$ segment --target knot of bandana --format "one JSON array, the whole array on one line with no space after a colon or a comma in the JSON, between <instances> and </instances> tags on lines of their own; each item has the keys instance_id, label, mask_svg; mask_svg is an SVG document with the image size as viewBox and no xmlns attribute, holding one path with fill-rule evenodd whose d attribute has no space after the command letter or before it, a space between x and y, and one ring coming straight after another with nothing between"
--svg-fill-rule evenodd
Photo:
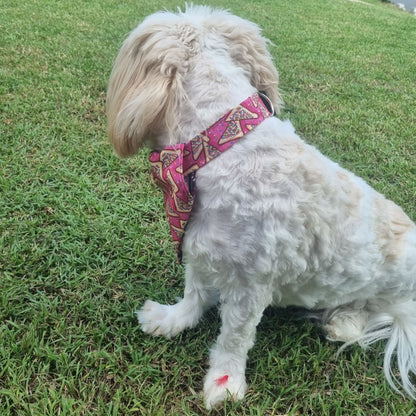
<instances>
[{"instance_id":1,"label":"knot of bandana","mask_svg":"<svg viewBox=\"0 0 416 416\"><path fill-rule=\"evenodd\" d=\"M178 144L166 147L160 152L152 151L149 157L152 175L156 183L163 191L165 208L170 227L171 234L180 264L182 257L181 246L186 226L191 213L195 198L194 172L218 156L267 118L272 115L273 110L269 110L261 98L264 94L256 93L228 112L210 127L184 144Z\"/></svg>"}]
</instances>

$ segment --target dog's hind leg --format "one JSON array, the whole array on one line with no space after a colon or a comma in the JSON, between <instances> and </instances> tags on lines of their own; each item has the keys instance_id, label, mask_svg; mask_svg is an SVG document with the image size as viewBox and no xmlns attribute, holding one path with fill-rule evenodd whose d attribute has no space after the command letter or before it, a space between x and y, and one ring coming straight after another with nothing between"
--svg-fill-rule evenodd
<instances>
[{"instance_id":1,"label":"dog's hind leg","mask_svg":"<svg viewBox=\"0 0 416 416\"><path fill-rule=\"evenodd\" d=\"M327 336L327 339L331 341L340 341L346 343L354 342L361 338L364 334L364 330L369 318L369 314L364 305L351 304L339 307L333 310L328 310L324 312L322 319Z\"/></svg>"},{"instance_id":2,"label":"dog's hind leg","mask_svg":"<svg viewBox=\"0 0 416 416\"><path fill-rule=\"evenodd\" d=\"M218 300L218 296L217 291L205 287L193 272L191 266L186 265L184 298L174 305L163 305L147 299L141 310L137 311L137 316L140 324L143 331L155 335L160 335L169 338L173 337L187 328L191 328L195 326L205 311L216 304Z\"/></svg>"},{"instance_id":3,"label":"dog's hind leg","mask_svg":"<svg viewBox=\"0 0 416 416\"><path fill-rule=\"evenodd\" d=\"M266 307L271 303L271 292L265 288L254 287L249 290L241 290L230 293L221 293L221 317L222 323L221 332L210 354L210 368L205 379L204 388L204 396L206 405L208 409L221 402L229 396L232 400L239 400L243 398L247 387L245 379L245 373L247 354L254 343L256 328Z\"/></svg>"},{"instance_id":4,"label":"dog's hind leg","mask_svg":"<svg viewBox=\"0 0 416 416\"><path fill-rule=\"evenodd\" d=\"M389 383L396 391L400 392L400 386L412 398L416 401L416 388L410 379L416 375L416 301L411 298L385 300L377 299L368 301L365 307L359 309L349 306L343 306L333 311L327 317L326 329L330 340L346 342L342 348L356 342L365 348L380 340L387 340L383 367L386 378ZM400 376L400 378L396 377L392 369L395 357ZM325 313L323 319L325 323Z\"/></svg>"}]
</instances>

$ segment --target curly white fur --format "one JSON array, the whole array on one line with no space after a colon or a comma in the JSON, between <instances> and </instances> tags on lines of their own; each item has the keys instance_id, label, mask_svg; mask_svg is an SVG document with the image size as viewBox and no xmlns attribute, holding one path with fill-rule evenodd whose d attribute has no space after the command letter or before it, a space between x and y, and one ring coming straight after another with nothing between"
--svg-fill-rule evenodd
<instances>
[{"instance_id":1,"label":"curly white fur","mask_svg":"<svg viewBox=\"0 0 416 416\"><path fill-rule=\"evenodd\" d=\"M367 346L380 339L387 339L384 369L388 382L397 389L397 381L391 373L392 358L396 354L402 389L415 399L416 393L408 374L416 372L416 227L399 207L387 200L359 178L328 159L297 136L290 122L272 118L265 121L245 138L196 173L197 199L184 239L183 252L186 269L184 299L169 307L148 300L137 315L145 332L170 337L196 324L206 309L220 301L222 323L221 332L211 352L210 367L204 385L205 402L208 408L230 396L241 400L247 387L244 376L247 354L254 342L256 328L267 305L296 305L312 309L326 309L323 320L330 339ZM258 26L224 11L196 6L177 13L162 12L151 15L133 31L124 43L115 63L108 90L109 135L117 153L123 156L134 155L143 144L158 150L169 144L187 141L257 90L264 91L279 109L278 75Z\"/></svg>"}]
</instances>

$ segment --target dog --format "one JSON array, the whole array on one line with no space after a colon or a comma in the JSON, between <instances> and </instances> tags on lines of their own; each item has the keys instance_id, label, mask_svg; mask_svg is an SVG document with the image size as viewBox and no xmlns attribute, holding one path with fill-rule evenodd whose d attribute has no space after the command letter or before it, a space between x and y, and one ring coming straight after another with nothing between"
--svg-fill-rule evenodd
<instances>
[{"instance_id":1,"label":"dog","mask_svg":"<svg viewBox=\"0 0 416 416\"><path fill-rule=\"evenodd\" d=\"M321 319L329 339L349 344L357 342L364 347L385 338L384 374L391 386L415 399L416 390L410 379L416 371L416 227L401 208L370 187L366 182L327 158L297 135L292 124L270 115L283 107L278 87L279 78L265 39L257 25L223 10L191 5L177 12L158 12L146 18L125 40L115 61L108 85L107 108L109 137L116 153L122 157L133 156L143 145L152 149L159 167L163 165L162 155L177 158L191 139L206 152L208 144L208 126L223 126L215 122L225 115L239 133L242 120L234 122L230 112L251 97L248 112L260 107L265 117L257 126L247 125L249 131L236 139L232 146L192 173L194 192L190 192L191 182L181 167L167 175L178 173L192 204L179 244L185 269L184 298L174 305L162 305L148 299L137 313L142 330L149 334L173 337L185 329L194 327L206 310L219 303L222 324L219 336L210 351L209 368L204 381L203 393L207 409L220 404L228 396L235 400L242 399L247 388L245 373L247 354L254 343L256 328L266 307L273 305L281 307L296 306L322 312ZM393 374L392 368L397 360L400 382ZM177 183L170 177L160 187Z\"/></svg>"}]
</instances>

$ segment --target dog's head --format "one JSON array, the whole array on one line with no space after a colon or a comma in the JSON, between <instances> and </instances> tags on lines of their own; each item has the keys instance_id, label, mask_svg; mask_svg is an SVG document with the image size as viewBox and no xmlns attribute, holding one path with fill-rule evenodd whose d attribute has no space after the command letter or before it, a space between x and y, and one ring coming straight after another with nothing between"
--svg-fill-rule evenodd
<instances>
[{"instance_id":1,"label":"dog's head","mask_svg":"<svg viewBox=\"0 0 416 416\"><path fill-rule=\"evenodd\" d=\"M188 105L189 85L188 80L196 66L197 61L206 48L212 48L205 38L214 34L218 50L229 55L233 63L243 69L252 86L268 95L277 110L281 105L278 89L278 75L267 48L267 40L263 38L258 26L222 10L216 10L203 6L192 6L179 13L162 12L154 14L145 19L128 37L123 44L115 62L109 83L107 98L107 109L109 136L117 154L123 157L134 155L144 143L154 148L178 142L178 129L177 114ZM159 142L163 136L164 143Z\"/></svg>"}]
</instances>

